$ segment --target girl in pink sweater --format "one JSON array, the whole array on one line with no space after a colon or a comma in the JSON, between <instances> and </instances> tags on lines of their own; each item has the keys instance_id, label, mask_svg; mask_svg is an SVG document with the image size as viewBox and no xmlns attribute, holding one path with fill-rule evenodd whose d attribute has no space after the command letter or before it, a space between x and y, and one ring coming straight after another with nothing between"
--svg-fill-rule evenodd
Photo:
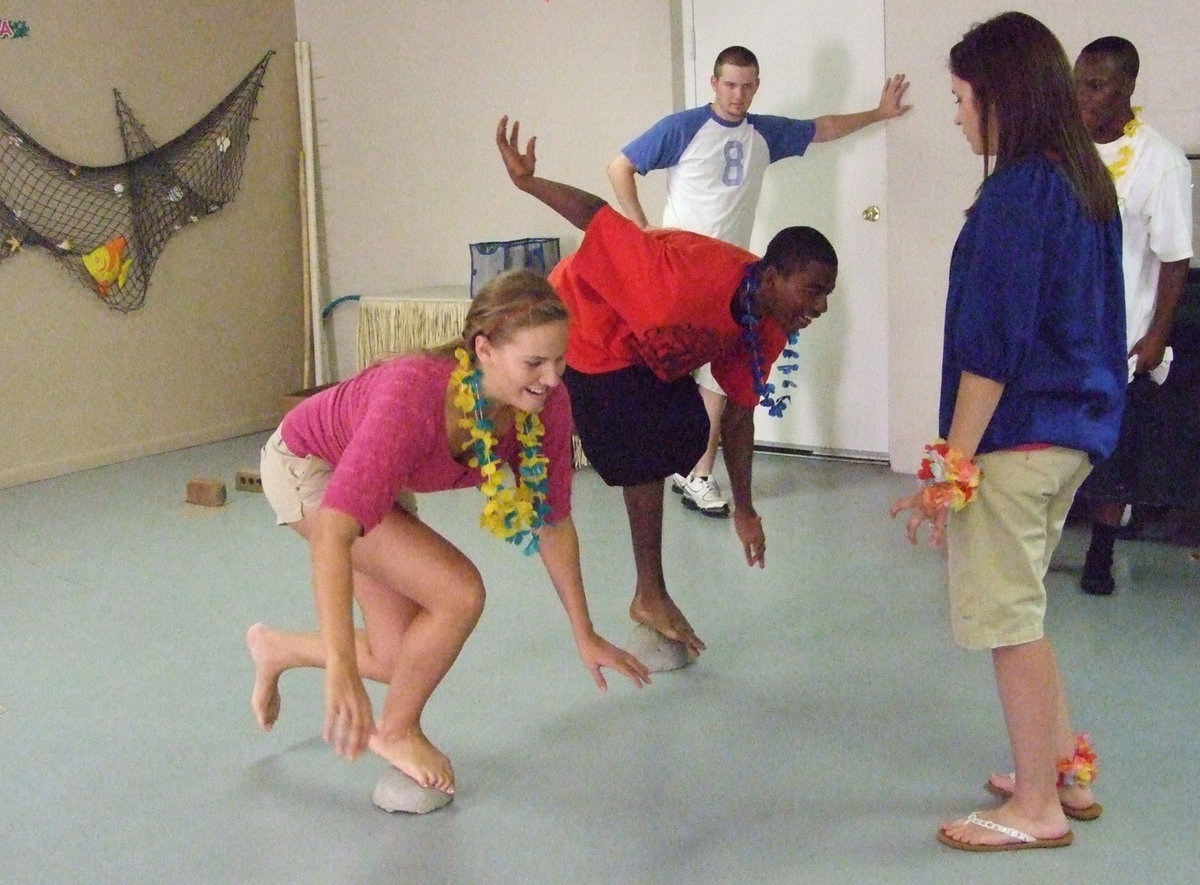
<instances>
[{"instance_id":1,"label":"girl in pink sweater","mask_svg":"<svg viewBox=\"0 0 1200 885\"><path fill-rule=\"evenodd\" d=\"M319 633L283 633L255 623L246 636L256 672L251 704L261 727L271 729L279 714L278 676L295 666L325 669L326 713L322 737L342 756L353 760L368 748L423 786L454 793L454 773L449 759L423 734L420 719L425 704L458 655L482 613L486 590L477 567L456 547L418 518L413 493L479 486L485 495L482 526L531 553L538 552L568 616L578 651L600 689L606 688L603 666L619 671L639 687L650 680L642 662L595 634L588 612L571 509L571 412L566 390L560 385L567 339L567 311L543 277L529 271L510 271L488 285L472 300L461 339L433 350L384 360L293 408L262 451L262 486L281 524L289 525L309 542ZM362 678L390 685L381 714L376 721ZM359 604L365 629L354 629L352 600Z\"/></svg>"}]
</instances>

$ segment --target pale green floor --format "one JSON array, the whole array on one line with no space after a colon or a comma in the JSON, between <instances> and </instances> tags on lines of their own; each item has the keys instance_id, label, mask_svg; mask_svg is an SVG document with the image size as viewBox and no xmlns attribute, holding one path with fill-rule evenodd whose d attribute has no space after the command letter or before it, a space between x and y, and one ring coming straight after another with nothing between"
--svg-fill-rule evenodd
<instances>
[{"instance_id":1,"label":"pale green floor","mask_svg":"<svg viewBox=\"0 0 1200 885\"><path fill-rule=\"evenodd\" d=\"M283 678L284 714L274 733L258 733L247 705L251 674L242 634L256 620L298 629L313 625L305 550L299 538L275 527L261 495L232 491L234 470L257 465L258 435L0 491L0 823L0 883L612 883L1190 883L1198 880L1200 685L1200 567L1184 548L1135 541L1119 546L1125 576L1113 598L1085 597L1074 586L1085 538L1070 529L1051 575L1048 631L1057 643L1078 724L1093 731L1101 755L1103 819L1077 825L1070 849L981 856L950 851L933 839L940 819L989 804L983 777L1010 764L987 654L958 651L948 640L940 554L910 549L886 504L915 483L880 466L758 456L756 495L770 539L767 570L743 567L728 523L692 515L668 501L667 580L709 648L698 664L639 691L620 681L600 695L577 660L566 623L539 566L474 528L480 497L472 491L422 497L423 515L479 562L491 594L482 622L426 712L426 731L454 759L461 789L450 807L425 817L391 816L373 808L368 797L383 766L375 757L345 764L320 741L321 679L314 670ZM602 634L624 642L632 572L619 494L585 471L576 480L575 504L594 619ZM227 507L207 510L181 501L190 476L222 475L231 488Z\"/></svg>"}]
</instances>

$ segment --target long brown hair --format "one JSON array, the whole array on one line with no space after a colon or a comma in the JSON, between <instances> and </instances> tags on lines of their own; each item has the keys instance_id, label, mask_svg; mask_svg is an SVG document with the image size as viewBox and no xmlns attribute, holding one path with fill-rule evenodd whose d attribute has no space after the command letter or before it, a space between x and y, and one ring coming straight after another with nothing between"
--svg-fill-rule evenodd
<instances>
[{"instance_id":1,"label":"long brown hair","mask_svg":"<svg viewBox=\"0 0 1200 885\"><path fill-rule=\"evenodd\" d=\"M1118 212L1114 184L1082 122L1070 63L1058 39L1039 20L1021 12L1007 12L972 27L950 51L950 72L971 86L979 117L980 132L985 148L983 154L985 180L989 172L989 153L995 153L996 171L1019 159L1039 155L1047 156L1059 165L1090 219L1111 220ZM989 143L998 134L998 145Z\"/></svg>"},{"instance_id":2,"label":"long brown hair","mask_svg":"<svg viewBox=\"0 0 1200 885\"><path fill-rule=\"evenodd\" d=\"M483 335L496 344L509 340L518 331L568 319L567 309L544 276L534 271L526 269L514 269L500 274L488 283L474 296L465 319L462 334L456 338L423 351L435 356L452 357L457 348L465 348L474 359L476 337Z\"/></svg>"}]
</instances>

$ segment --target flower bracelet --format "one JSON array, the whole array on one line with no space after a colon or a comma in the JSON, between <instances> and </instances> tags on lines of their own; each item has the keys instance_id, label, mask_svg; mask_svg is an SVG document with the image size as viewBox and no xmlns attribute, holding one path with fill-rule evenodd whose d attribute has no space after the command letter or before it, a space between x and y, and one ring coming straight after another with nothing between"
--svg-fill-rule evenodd
<instances>
[{"instance_id":1,"label":"flower bracelet","mask_svg":"<svg viewBox=\"0 0 1200 885\"><path fill-rule=\"evenodd\" d=\"M973 460L952 449L945 440L940 439L924 447L925 452L917 476L923 483L921 494L923 504L932 509L947 507L954 511L959 511L973 498L982 478L980 470Z\"/></svg>"}]
</instances>

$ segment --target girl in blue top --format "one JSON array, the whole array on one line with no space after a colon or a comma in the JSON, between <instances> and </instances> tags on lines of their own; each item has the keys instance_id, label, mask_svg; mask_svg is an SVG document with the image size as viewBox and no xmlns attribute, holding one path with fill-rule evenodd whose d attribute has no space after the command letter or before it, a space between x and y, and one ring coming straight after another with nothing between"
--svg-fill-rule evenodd
<instances>
[{"instance_id":1,"label":"girl in blue top","mask_svg":"<svg viewBox=\"0 0 1200 885\"><path fill-rule=\"evenodd\" d=\"M1046 597L1043 579L1075 493L1096 459L1110 454L1117 438L1126 376L1120 227L1115 190L1082 124L1069 61L1053 33L1023 13L1006 13L973 27L950 52L951 86L957 105L956 121L974 152L983 157L984 177L952 254L946 312L938 444L927 446L920 492L893 504L892 515L911 509L906 531L914 544L922 522L930 522L935 545L947 537L953 635L964 648L990 648L1016 772L989 780L989 790L1007 799L1000 807L943 824L937 838L955 848L984 851L1066 846L1073 837L1066 818L1093 819L1101 811L1090 790L1096 761L1087 736L1072 733L1063 684L1050 641L1043 632Z\"/></svg>"}]
</instances>

